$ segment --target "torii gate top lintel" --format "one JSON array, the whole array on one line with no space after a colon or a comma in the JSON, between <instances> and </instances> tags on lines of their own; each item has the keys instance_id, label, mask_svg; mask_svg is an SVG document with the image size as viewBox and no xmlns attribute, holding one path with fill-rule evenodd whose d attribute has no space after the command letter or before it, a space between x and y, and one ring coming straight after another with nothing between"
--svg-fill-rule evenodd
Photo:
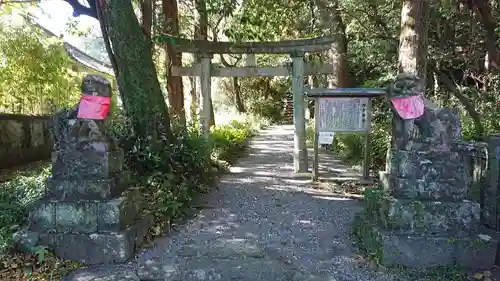
<instances>
[{"instance_id":1,"label":"torii gate top lintel","mask_svg":"<svg viewBox=\"0 0 500 281\"><path fill-rule=\"evenodd\" d=\"M153 40L161 44L166 44L171 43L174 49L179 52L186 53L213 54L290 54L312 52L319 52L328 50L335 41L334 37L321 37L291 40L260 42L233 42L223 41L215 42L204 40L193 40L167 35L162 35L154 38Z\"/></svg>"},{"instance_id":2,"label":"torii gate top lintel","mask_svg":"<svg viewBox=\"0 0 500 281\"><path fill-rule=\"evenodd\" d=\"M304 59L305 53L328 51L336 41L334 37L326 37L268 42L213 42L205 40L191 40L163 34L152 39L160 44L168 44L180 53L193 53L201 55L199 61L192 67L173 66L171 70L174 76L199 76L202 99L202 106L200 114L201 127L205 136L209 135L210 131L211 107L211 77L226 77L275 76L292 76L292 83L294 114L294 169L298 172L307 172L308 163L305 129L305 115L304 76L325 73L332 73L333 66L325 64L318 68L311 63L306 65ZM292 59L292 67L283 66L279 67L256 67L255 54L288 54ZM248 64L244 67L212 67L212 58L214 54L246 54Z\"/></svg>"}]
</instances>

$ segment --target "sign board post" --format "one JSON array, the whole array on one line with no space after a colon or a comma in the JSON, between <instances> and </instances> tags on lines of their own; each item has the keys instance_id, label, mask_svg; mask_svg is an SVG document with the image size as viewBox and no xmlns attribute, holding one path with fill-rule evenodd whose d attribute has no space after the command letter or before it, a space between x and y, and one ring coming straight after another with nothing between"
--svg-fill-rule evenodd
<instances>
[{"instance_id":1,"label":"sign board post","mask_svg":"<svg viewBox=\"0 0 500 281\"><path fill-rule=\"evenodd\" d=\"M317 182L319 175L319 153L318 149L319 143L319 137L321 133L351 132L365 133L365 149L364 154L363 177L365 180L369 180L370 152L371 113L371 99L369 98L385 95L385 90L381 89L366 89L360 88L346 89L338 88L336 89L314 89L308 93L310 98L315 100L315 125L314 148L314 156L312 180Z\"/></svg>"},{"instance_id":2,"label":"sign board post","mask_svg":"<svg viewBox=\"0 0 500 281\"><path fill-rule=\"evenodd\" d=\"M320 109L319 104L320 98L315 98L314 109L314 129L315 135L314 133L313 148L313 162L312 181L317 181L319 176L319 137L320 131L317 129L319 129L320 119Z\"/></svg>"},{"instance_id":3,"label":"sign board post","mask_svg":"<svg viewBox=\"0 0 500 281\"><path fill-rule=\"evenodd\" d=\"M369 180L370 176L369 172L371 160L371 154L370 156L371 148L371 139L370 135L371 131L371 119L372 115L371 108L371 99L368 98L368 102L366 112L366 121L369 127L367 129L365 133L364 157L363 166L363 179L367 181Z\"/></svg>"}]
</instances>

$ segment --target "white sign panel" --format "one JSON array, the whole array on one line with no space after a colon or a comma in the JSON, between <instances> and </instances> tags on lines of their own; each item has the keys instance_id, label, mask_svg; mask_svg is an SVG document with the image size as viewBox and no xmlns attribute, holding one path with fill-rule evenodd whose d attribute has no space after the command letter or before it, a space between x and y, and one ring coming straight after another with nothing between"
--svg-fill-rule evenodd
<instances>
[{"instance_id":1,"label":"white sign panel","mask_svg":"<svg viewBox=\"0 0 500 281\"><path fill-rule=\"evenodd\" d=\"M319 132L319 136L318 141L319 144L324 144L331 145L333 142L334 137L335 133L333 132Z\"/></svg>"},{"instance_id":2,"label":"white sign panel","mask_svg":"<svg viewBox=\"0 0 500 281\"><path fill-rule=\"evenodd\" d=\"M370 126L370 122L368 122L367 117L370 111L369 106L369 98L319 98L319 121L318 132L365 132L369 130Z\"/></svg>"}]
</instances>

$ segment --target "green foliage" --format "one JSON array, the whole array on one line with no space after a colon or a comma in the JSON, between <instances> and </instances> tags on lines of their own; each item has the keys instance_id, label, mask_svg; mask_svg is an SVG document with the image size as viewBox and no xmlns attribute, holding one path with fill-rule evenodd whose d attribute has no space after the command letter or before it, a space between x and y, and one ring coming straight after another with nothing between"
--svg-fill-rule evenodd
<instances>
[{"instance_id":1,"label":"green foliage","mask_svg":"<svg viewBox=\"0 0 500 281\"><path fill-rule=\"evenodd\" d=\"M0 27L0 111L22 114L49 114L62 107L67 107L75 104L79 97L79 75L71 70L71 62L61 42L46 37L37 29L30 26L24 27Z\"/></svg>"},{"instance_id":2,"label":"green foliage","mask_svg":"<svg viewBox=\"0 0 500 281\"><path fill-rule=\"evenodd\" d=\"M333 152L343 161L347 164L357 164L362 162L364 153L364 137L362 134L346 133L336 133L334 139L332 147Z\"/></svg>"},{"instance_id":3,"label":"green foliage","mask_svg":"<svg viewBox=\"0 0 500 281\"><path fill-rule=\"evenodd\" d=\"M118 112L107 124L111 135L118 139L119 144L125 151L126 167L134 173L134 184L140 188L150 204L149 209L153 214L156 220L155 234L162 233L170 224L171 220L180 216L183 212L198 195L207 191L212 183L220 165L218 161L230 162L241 153L246 139L252 135L254 131L250 122L243 123L235 121L228 125L213 127L211 135L208 139L201 135L197 127L172 126L173 140L168 147L162 146L163 142L145 142L135 135L127 118ZM159 139L166 138L161 135Z\"/></svg>"},{"instance_id":4,"label":"green foliage","mask_svg":"<svg viewBox=\"0 0 500 281\"><path fill-rule=\"evenodd\" d=\"M4 252L10 245L13 232L24 223L31 205L42 196L45 189L45 182L50 173L50 168L47 164L39 167L22 172L16 173L11 180L0 183L0 209L2 210L0 213L0 253Z\"/></svg>"},{"instance_id":5,"label":"green foliage","mask_svg":"<svg viewBox=\"0 0 500 281\"><path fill-rule=\"evenodd\" d=\"M274 123L280 123L283 119L285 106L286 94L290 85L290 79L272 79L268 77L263 78L259 77L239 78L239 83L241 90L241 95L240 95L248 114L267 119ZM231 107L236 108L236 100L234 90L231 79L223 79L221 83L222 92L224 96L223 103ZM271 63L278 63L274 60L271 60Z\"/></svg>"},{"instance_id":6,"label":"green foliage","mask_svg":"<svg viewBox=\"0 0 500 281\"><path fill-rule=\"evenodd\" d=\"M212 129L211 134L210 140L212 145L214 158L225 161L230 163L238 157L243 150L245 146L245 142L249 137L253 136L255 132L248 123L241 123L234 121L227 125L217 126Z\"/></svg>"}]
</instances>

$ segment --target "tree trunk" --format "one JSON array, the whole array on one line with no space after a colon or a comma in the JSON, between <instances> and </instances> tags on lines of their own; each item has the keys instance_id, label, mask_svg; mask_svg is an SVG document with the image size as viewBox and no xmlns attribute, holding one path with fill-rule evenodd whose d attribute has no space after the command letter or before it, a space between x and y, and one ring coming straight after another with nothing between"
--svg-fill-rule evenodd
<instances>
[{"instance_id":1,"label":"tree trunk","mask_svg":"<svg viewBox=\"0 0 500 281\"><path fill-rule=\"evenodd\" d=\"M428 14L428 0L404 0L401 12L401 25L399 51L398 68L400 73L412 74L420 78L420 88L424 90L427 85L426 81L427 71L427 45L428 22L427 18ZM396 147L397 143L406 146L414 129L415 123L411 120L403 120L397 113L393 113L392 118L392 134L390 148Z\"/></svg>"},{"instance_id":2,"label":"tree trunk","mask_svg":"<svg viewBox=\"0 0 500 281\"><path fill-rule=\"evenodd\" d=\"M439 79L442 84L460 101L471 118L473 122L475 134L478 140L483 140L484 134L485 134L485 130L481 120L481 117L474 104L470 99L459 90L453 80L450 79L447 75L436 68L432 69L436 75Z\"/></svg>"},{"instance_id":3,"label":"tree trunk","mask_svg":"<svg viewBox=\"0 0 500 281\"><path fill-rule=\"evenodd\" d=\"M325 36L332 36L337 39L328 52L328 58L327 62L333 65L333 75L329 76L328 83L329 81L329 87L349 87L350 82L348 76L348 71L347 48L348 50L347 38L345 30L346 29L340 12L338 0L314 0L319 10L320 18L319 24Z\"/></svg>"},{"instance_id":4,"label":"tree trunk","mask_svg":"<svg viewBox=\"0 0 500 281\"><path fill-rule=\"evenodd\" d=\"M109 27L109 38L112 44L112 48L117 68L117 80L126 114L130 117L135 133L140 138L144 140L151 138L155 140L161 139L159 135L166 134L167 138L172 138L168 108L160 86L152 56L151 42L146 38L136 17L130 0L109 0L106 6L102 7L104 20Z\"/></svg>"},{"instance_id":5,"label":"tree trunk","mask_svg":"<svg viewBox=\"0 0 500 281\"><path fill-rule=\"evenodd\" d=\"M206 4L205 0L195 0L195 4L196 8L199 18L198 28L196 29L195 30L195 39L202 40L208 40L208 13L206 8ZM215 124L215 119L214 108L212 100L212 99L211 95L209 98L210 102L210 126L214 126ZM199 58L197 58L198 63L199 62Z\"/></svg>"},{"instance_id":6,"label":"tree trunk","mask_svg":"<svg viewBox=\"0 0 500 281\"><path fill-rule=\"evenodd\" d=\"M484 0L475 0L474 3L479 13L481 22L483 26L484 30L485 44L487 52L487 60L486 65L487 70L492 70L496 72L500 70L500 59L496 44L498 37L495 31L497 24L492 15L492 10L490 5L488 1Z\"/></svg>"},{"instance_id":7,"label":"tree trunk","mask_svg":"<svg viewBox=\"0 0 500 281\"><path fill-rule=\"evenodd\" d=\"M144 33L149 40L151 40L152 31L153 17L153 0L142 0L141 3L141 9L142 19L141 23L142 25L142 29Z\"/></svg>"},{"instance_id":8,"label":"tree trunk","mask_svg":"<svg viewBox=\"0 0 500 281\"><path fill-rule=\"evenodd\" d=\"M167 77L166 76L167 84L167 88L172 117L178 120L181 124L185 124L186 119L184 105L183 81L181 76L172 76L172 66L181 67L182 65L182 55L175 51L171 43L166 44L166 52L165 65ZM164 29L166 34L170 34L174 36L179 36L179 26L178 13L177 0L163 0L163 12L165 16L165 24Z\"/></svg>"},{"instance_id":9,"label":"tree trunk","mask_svg":"<svg viewBox=\"0 0 500 281\"><path fill-rule=\"evenodd\" d=\"M405 0L403 4L401 15L401 28L399 50L399 56L398 67L400 73L407 73L415 75L419 77L424 89L426 84L427 68L428 30L428 15L429 7L428 1L416 0Z\"/></svg>"},{"instance_id":10,"label":"tree trunk","mask_svg":"<svg viewBox=\"0 0 500 281\"><path fill-rule=\"evenodd\" d=\"M233 87L234 91L236 108L239 113L245 113L246 111L243 101L241 97L241 88L239 84L239 80L238 77L233 77Z\"/></svg>"},{"instance_id":11,"label":"tree trunk","mask_svg":"<svg viewBox=\"0 0 500 281\"><path fill-rule=\"evenodd\" d=\"M198 118L199 101L199 97L197 88L196 77L189 77L190 84L191 88L190 92L191 102L190 108L191 120L193 122L197 122Z\"/></svg>"}]
</instances>

